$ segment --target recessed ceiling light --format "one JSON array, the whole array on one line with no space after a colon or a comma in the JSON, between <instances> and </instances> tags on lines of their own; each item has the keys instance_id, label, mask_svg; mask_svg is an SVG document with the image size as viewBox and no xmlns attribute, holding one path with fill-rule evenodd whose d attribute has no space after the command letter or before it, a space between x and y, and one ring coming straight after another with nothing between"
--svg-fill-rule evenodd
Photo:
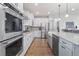
<instances>
[{"instance_id":1,"label":"recessed ceiling light","mask_svg":"<svg viewBox=\"0 0 79 59\"><path fill-rule=\"evenodd\" d=\"M50 14L50 12L47 13Z\"/></svg>"},{"instance_id":2,"label":"recessed ceiling light","mask_svg":"<svg viewBox=\"0 0 79 59\"><path fill-rule=\"evenodd\" d=\"M39 11L37 11L36 13L38 16L39 12Z\"/></svg>"},{"instance_id":3,"label":"recessed ceiling light","mask_svg":"<svg viewBox=\"0 0 79 59\"><path fill-rule=\"evenodd\" d=\"M36 6L38 6L38 3L33 4Z\"/></svg>"},{"instance_id":4,"label":"recessed ceiling light","mask_svg":"<svg viewBox=\"0 0 79 59\"><path fill-rule=\"evenodd\" d=\"M75 9L73 8L70 10L75 11Z\"/></svg>"},{"instance_id":5,"label":"recessed ceiling light","mask_svg":"<svg viewBox=\"0 0 79 59\"><path fill-rule=\"evenodd\" d=\"M66 14L65 17L68 18L69 16L69 14Z\"/></svg>"}]
</instances>

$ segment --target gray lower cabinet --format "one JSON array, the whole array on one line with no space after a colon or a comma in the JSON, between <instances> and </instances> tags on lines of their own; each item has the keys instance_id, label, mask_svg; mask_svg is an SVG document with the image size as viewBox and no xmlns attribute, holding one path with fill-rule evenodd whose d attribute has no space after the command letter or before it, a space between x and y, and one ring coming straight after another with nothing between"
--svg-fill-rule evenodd
<instances>
[{"instance_id":1,"label":"gray lower cabinet","mask_svg":"<svg viewBox=\"0 0 79 59\"><path fill-rule=\"evenodd\" d=\"M79 56L79 45L76 44L69 41L64 38L59 38L59 56Z\"/></svg>"},{"instance_id":2,"label":"gray lower cabinet","mask_svg":"<svg viewBox=\"0 0 79 59\"><path fill-rule=\"evenodd\" d=\"M73 55L75 56L79 56L79 45L73 45Z\"/></svg>"},{"instance_id":3,"label":"gray lower cabinet","mask_svg":"<svg viewBox=\"0 0 79 59\"><path fill-rule=\"evenodd\" d=\"M51 36L47 34L47 41L50 48L53 48L53 44L52 46L53 41L52 36Z\"/></svg>"},{"instance_id":4,"label":"gray lower cabinet","mask_svg":"<svg viewBox=\"0 0 79 59\"><path fill-rule=\"evenodd\" d=\"M66 50L66 48L64 46L60 45L59 48L59 56L72 56L72 51L70 50Z\"/></svg>"},{"instance_id":5,"label":"gray lower cabinet","mask_svg":"<svg viewBox=\"0 0 79 59\"><path fill-rule=\"evenodd\" d=\"M59 43L59 56L72 56L73 54L73 44L70 42L64 39L60 38Z\"/></svg>"},{"instance_id":6,"label":"gray lower cabinet","mask_svg":"<svg viewBox=\"0 0 79 59\"><path fill-rule=\"evenodd\" d=\"M53 52L55 56L79 56L79 45L78 44L74 44L77 42L72 43L74 42L69 41L69 40L58 36L54 34L52 34L52 37L49 33L47 36L48 39L47 40L50 47L51 48L53 49Z\"/></svg>"}]
</instances>

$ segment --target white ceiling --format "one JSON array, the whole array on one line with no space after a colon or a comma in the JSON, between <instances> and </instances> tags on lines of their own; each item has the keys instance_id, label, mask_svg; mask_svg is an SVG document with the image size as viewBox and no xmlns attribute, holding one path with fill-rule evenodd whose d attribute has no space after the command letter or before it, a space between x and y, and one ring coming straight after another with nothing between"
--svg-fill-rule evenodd
<instances>
[{"instance_id":1,"label":"white ceiling","mask_svg":"<svg viewBox=\"0 0 79 59\"><path fill-rule=\"evenodd\" d=\"M28 11L26 10L28 10L34 14L35 16L47 16L51 15L55 17L58 17L59 9L58 5L60 5L57 3L38 3L38 7L37 5L36 7L34 3L24 3L24 10ZM79 3L68 3L68 13L71 15L79 15ZM67 4L64 3L60 4L61 5L60 10L61 17L62 16L66 14L66 5ZM70 10L73 8L76 10L74 11ZM37 15L36 12L39 11L39 14ZM50 14L47 13L50 12Z\"/></svg>"}]
</instances>

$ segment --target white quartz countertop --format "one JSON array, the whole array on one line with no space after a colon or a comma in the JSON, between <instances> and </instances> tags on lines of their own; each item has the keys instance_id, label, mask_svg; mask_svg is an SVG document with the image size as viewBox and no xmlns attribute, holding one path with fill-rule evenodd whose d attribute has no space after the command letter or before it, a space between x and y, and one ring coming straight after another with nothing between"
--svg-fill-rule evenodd
<instances>
[{"instance_id":1,"label":"white quartz countertop","mask_svg":"<svg viewBox=\"0 0 79 59\"><path fill-rule=\"evenodd\" d=\"M55 32L49 31L48 33L51 37L52 35L53 34L60 37L61 38L62 38L71 42L77 45L79 45L79 34L77 33L64 32L63 31L61 32Z\"/></svg>"}]
</instances>

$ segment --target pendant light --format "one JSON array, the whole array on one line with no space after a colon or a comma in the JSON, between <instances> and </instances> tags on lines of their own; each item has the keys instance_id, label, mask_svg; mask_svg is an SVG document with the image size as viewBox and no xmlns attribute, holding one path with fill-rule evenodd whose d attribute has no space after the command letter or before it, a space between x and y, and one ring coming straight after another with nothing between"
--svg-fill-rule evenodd
<instances>
[{"instance_id":1,"label":"pendant light","mask_svg":"<svg viewBox=\"0 0 79 59\"><path fill-rule=\"evenodd\" d=\"M66 13L65 17L68 18L69 17L68 10L68 4L66 4Z\"/></svg>"},{"instance_id":2,"label":"pendant light","mask_svg":"<svg viewBox=\"0 0 79 59\"><path fill-rule=\"evenodd\" d=\"M61 20L60 13L60 9L61 5L60 4L58 5L59 9L59 19L57 20Z\"/></svg>"}]
</instances>

